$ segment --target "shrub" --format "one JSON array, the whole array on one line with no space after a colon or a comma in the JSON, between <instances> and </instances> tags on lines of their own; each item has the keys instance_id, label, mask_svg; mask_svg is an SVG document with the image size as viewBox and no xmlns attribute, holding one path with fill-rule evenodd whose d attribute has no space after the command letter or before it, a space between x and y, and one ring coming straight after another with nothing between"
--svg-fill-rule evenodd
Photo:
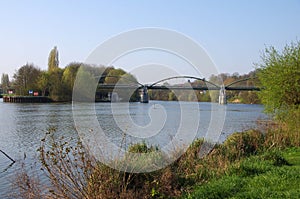
<instances>
[{"instance_id":1,"label":"shrub","mask_svg":"<svg viewBox=\"0 0 300 199\"><path fill-rule=\"evenodd\" d=\"M228 137L222 146L225 154L224 155L231 161L237 160L243 157L252 155L256 154L260 151L262 150L264 141L264 136L261 132L254 130L250 130L245 132L239 133L234 133Z\"/></svg>"}]
</instances>

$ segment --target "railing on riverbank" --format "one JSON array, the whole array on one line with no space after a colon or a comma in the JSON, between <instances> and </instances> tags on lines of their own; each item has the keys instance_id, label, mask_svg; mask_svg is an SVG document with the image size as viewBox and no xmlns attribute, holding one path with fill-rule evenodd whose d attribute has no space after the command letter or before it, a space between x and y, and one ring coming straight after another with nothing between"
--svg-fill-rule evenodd
<instances>
[{"instance_id":1,"label":"railing on riverbank","mask_svg":"<svg viewBox=\"0 0 300 199\"><path fill-rule=\"evenodd\" d=\"M44 96L3 96L3 102L12 103L46 103L51 102L53 101L49 98Z\"/></svg>"}]
</instances>

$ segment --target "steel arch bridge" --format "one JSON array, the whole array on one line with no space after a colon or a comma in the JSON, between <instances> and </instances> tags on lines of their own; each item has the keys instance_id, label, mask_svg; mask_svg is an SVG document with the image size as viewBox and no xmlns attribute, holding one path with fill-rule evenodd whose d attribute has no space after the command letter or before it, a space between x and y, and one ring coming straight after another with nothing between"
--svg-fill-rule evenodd
<instances>
[{"instance_id":1,"label":"steel arch bridge","mask_svg":"<svg viewBox=\"0 0 300 199\"><path fill-rule=\"evenodd\" d=\"M139 89L141 92L141 102L147 103L149 100L148 94L148 90L219 90L220 92L219 103L226 104L226 90L233 91L260 91L261 89L260 87L250 86L233 86L233 85L252 79L256 79L256 77L252 77L239 80L230 83L226 85L218 85L214 83L203 78L196 77L192 76L175 76L162 79L151 84L143 84L134 79L129 78L120 76L98 76L98 83L101 78L101 79L108 77L122 79L126 80L129 83L120 84L122 83L112 84L106 84L104 83L98 84L98 89ZM158 84L175 79L192 79L201 81L205 83L205 85L197 86L175 85L160 85Z\"/></svg>"}]
</instances>

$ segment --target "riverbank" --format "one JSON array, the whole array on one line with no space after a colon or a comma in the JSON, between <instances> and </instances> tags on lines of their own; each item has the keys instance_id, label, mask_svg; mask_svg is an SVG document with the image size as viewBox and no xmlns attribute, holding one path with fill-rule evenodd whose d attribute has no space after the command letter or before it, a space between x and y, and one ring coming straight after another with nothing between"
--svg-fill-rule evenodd
<instances>
[{"instance_id":1,"label":"riverbank","mask_svg":"<svg viewBox=\"0 0 300 199\"><path fill-rule=\"evenodd\" d=\"M10 103L46 103L53 102L49 97L39 96L3 96L3 102Z\"/></svg>"},{"instance_id":2,"label":"riverbank","mask_svg":"<svg viewBox=\"0 0 300 199\"><path fill-rule=\"evenodd\" d=\"M70 103L73 101L71 100L63 100L57 101L59 100L53 100L52 98L45 96L14 96L6 95L4 96L0 95L0 98L3 98L3 102L10 103L49 103L53 102L58 103ZM97 103L111 103L111 100L107 99L102 99L96 98L95 101ZM133 102L140 102L138 101L130 101Z\"/></svg>"},{"instance_id":3,"label":"riverbank","mask_svg":"<svg viewBox=\"0 0 300 199\"><path fill-rule=\"evenodd\" d=\"M43 140L42 146L39 150L43 169L49 177L48 181L55 186L50 188L46 195L39 195L41 190L35 190L39 198L53 197L57 195L61 198L68 198L75 194L79 198L183 198L222 198L226 197L245 198L263 198L267 197L278 198L300 197L297 187L300 182L300 166L299 132L291 133L281 126L274 129L269 129L265 134L255 129L230 135L223 144L216 144L210 152L204 157L199 157L199 149L211 145L202 139L196 140L180 158L165 168L149 173L129 173L118 171L96 161L85 153L80 141L76 147L67 146L68 140L55 140L51 148L45 148L49 134ZM147 153L160 149L142 143L131 146L128 151L135 153ZM37 180L29 176L29 187L39 188L43 186L34 184ZM77 173L78 168L85 173ZM50 190L57 190L53 194ZM31 195L33 190L28 189ZM74 157L77 161L71 161ZM68 183L68 187L63 186Z\"/></svg>"},{"instance_id":4,"label":"riverbank","mask_svg":"<svg viewBox=\"0 0 300 199\"><path fill-rule=\"evenodd\" d=\"M208 198L206 199L225 198L296 198L300 198L299 184L300 184L300 147L292 147L282 150L271 150L258 155L251 156L242 160L230 168L226 174L217 178L214 178L203 184L195 187L195 191L185 196L184 198L191 199Z\"/></svg>"}]
</instances>

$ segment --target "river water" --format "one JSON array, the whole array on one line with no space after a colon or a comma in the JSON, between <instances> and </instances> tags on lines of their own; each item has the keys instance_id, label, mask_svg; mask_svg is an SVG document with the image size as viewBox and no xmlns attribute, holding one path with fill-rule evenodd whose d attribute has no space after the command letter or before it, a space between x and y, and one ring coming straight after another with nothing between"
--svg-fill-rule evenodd
<instances>
[{"instance_id":1,"label":"river water","mask_svg":"<svg viewBox=\"0 0 300 199\"><path fill-rule=\"evenodd\" d=\"M11 185L15 175L20 169L20 162L25 162L27 166L34 165L37 161L37 149L40 145L40 141L49 129L55 129L61 135L68 137L76 137L78 136L73 117L72 103L30 104L23 104L3 103L1 99L0 104L0 149L4 151L10 156L18 162L12 165L10 160L0 152L0 198L5 198L7 193L11 192ZM113 142L117 143L121 141L124 131L124 127L130 133L132 123L128 123L128 113L133 123L139 126L147 126L154 118L150 118L149 111L155 109L163 109L167 120L163 124L159 131L160 136L158 139L154 137L145 140L150 144L157 145L164 145L172 135L176 134L176 129L178 129L182 115L178 102L152 101L148 104L132 103L128 104L122 103L114 103L114 110L113 112L110 103L96 103L94 106L96 117L103 129ZM219 142L224 141L228 135L234 132L238 132L255 127L257 119L266 119L267 117L263 112L263 105L231 104L226 105L214 105L227 111L224 124L219 138ZM196 137L203 137L206 133L211 120L212 108L212 103L183 102L185 107L198 107L200 118ZM77 113L87 121L93 116L86 113L83 105L82 112ZM133 139L134 136L128 136L127 140L127 144L139 142L146 139ZM192 118L187 121L192 127L195 122ZM122 121L125 126L120 128ZM117 117L118 123L113 119ZM86 129L91 131L92 129Z\"/></svg>"}]
</instances>

